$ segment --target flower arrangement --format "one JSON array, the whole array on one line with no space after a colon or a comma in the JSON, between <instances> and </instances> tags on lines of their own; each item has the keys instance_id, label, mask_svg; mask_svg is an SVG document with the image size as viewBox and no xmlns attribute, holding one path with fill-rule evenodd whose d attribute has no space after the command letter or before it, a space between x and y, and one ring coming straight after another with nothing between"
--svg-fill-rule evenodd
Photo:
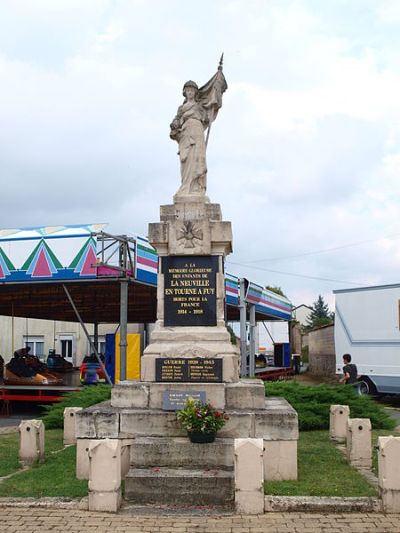
<instances>
[{"instance_id":1,"label":"flower arrangement","mask_svg":"<svg viewBox=\"0 0 400 533\"><path fill-rule=\"evenodd\" d=\"M193 433L214 434L225 425L226 420L228 420L228 416L222 411L216 410L210 403L206 403L192 398L188 398L183 408L177 412L177 418L183 428L187 430L189 434Z\"/></svg>"}]
</instances>

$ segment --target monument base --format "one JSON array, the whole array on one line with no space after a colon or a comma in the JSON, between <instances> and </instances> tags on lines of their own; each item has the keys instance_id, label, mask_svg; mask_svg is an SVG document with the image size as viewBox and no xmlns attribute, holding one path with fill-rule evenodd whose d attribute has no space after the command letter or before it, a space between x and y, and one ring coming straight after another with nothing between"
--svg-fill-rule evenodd
<instances>
[{"instance_id":1,"label":"monument base","mask_svg":"<svg viewBox=\"0 0 400 533\"><path fill-rule=\"evenodd\" d=\"M271 479L271 471L278 471L282 480L285 475L294 480L297 476L297 455L298 421L296 411L282 398L266 398L262 380L250 379L231 383L185 383L121 382L113 387L111 400L76 413L76 432L80 451L87 449L80 444L87 439L119 439L130 443L130 468L125 480L125 499L136 503L147 504L233 505L234 500L234 439L239 438L262 438L264 442L264 466L266 479ZM225 411L229 418L224 427L218 432L216 442L209 444L192 444L177 420L176 412L165 408L165 396L184 394L204 393L205 400ZM291 457L272 456L270 451L283 442L285 453L289 450ZM271 460L275 464L272 470ZM275 443L273 448L268 443Z\"/></svg>"}]
</instances>

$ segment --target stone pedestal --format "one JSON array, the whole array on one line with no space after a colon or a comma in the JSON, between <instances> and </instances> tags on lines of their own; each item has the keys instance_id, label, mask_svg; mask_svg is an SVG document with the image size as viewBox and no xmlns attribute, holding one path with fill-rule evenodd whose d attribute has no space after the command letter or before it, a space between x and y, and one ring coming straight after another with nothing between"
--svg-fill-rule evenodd
<instances>
[{"instance_id":1,"label":"stone pedestal","mask_svg":"<svg viewBox=\"0 0 400 533\"><path fill-rule=\"evenodd\" d=\"M155 360L161 358L184 358L223 359L222 382L237 382L239 378L239 360L237 347L231 344L230 335L225 326L224 258L232 251L232 232L230 222L223 221L219 204L209 203L206 196L198 195L181 197L175 194L174 204L161 206L160 213L160 222L149 224L149 240L156 250L160 258L157 292L157 322L151 337L151 344L145 349L141 362L141 380L146 381L156 381ZM175 259L177 267L168 269L166 258L183 258L182 261ZM165 315L166 305L171 305L171 309L167 321ZM166 285L166 274L172 278ZM212 268L212 274L206 274Z\"/></svg>"}]
</instances>

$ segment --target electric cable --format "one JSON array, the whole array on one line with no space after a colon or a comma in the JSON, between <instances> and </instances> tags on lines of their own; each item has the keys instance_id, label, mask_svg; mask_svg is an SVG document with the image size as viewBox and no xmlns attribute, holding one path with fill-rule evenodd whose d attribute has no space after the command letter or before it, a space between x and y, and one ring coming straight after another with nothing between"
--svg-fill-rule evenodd
<instances>
[{"instance_id":1,"label":"electric cable","mask_svg":"<svg viewBox=\"0 0 400 533\"><path fill-rule=\"evenodd\" d=\"M399 233L394 234L378 238L351 243L335 247L306 252L298 254L279 257L272 258L258 259L250 261L246 261L241 264L246 264L257 263L267 261L278 261L313 255L335 251L362 245L367 244L385 239L392 239L400 237Z\"/></svg>"},{"instance_id":2,"label":"electric cable","mask_svg":"<svg viewBox=\"0 0 400 533\"><path fill-rule=\"evenodd\" d=\"M248 264L229 261L227 261L227 264L245 267L258 270L274 273L290 276L323 281L347 284L358 286L368 286L366 283L347 281L330 278L326 278L306 275L287 272L260 267L252 266Z\"/></svg>"}]
</instances>

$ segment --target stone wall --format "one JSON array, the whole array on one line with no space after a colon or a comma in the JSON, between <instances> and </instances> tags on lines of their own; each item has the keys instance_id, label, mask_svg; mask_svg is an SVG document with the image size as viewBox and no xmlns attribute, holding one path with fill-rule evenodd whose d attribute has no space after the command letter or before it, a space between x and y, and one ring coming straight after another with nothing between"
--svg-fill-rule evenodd
<instances>
[{"instance_id":1,"label":"stone wall","mask_svg":"<svg viewBox=\"0 0 400 533\"><path fill-rule=\"evenodd\" d=\"M311 374L329 377L334 377L336 372L334 334L334 325L324 326L309 332L309 371Z\"/></svg>"},{"instance_id":2,"label":"stone wall","mask_svg":"<svg viewBox=\"0 0 400 533\"><path fill-rule=\"evenodd\" d=\"M300 354L301 353L302 343L302 336L300 326L296 323L292 328L291 337L292 349L292 353Z\"/></svg>"}]
</instances>

